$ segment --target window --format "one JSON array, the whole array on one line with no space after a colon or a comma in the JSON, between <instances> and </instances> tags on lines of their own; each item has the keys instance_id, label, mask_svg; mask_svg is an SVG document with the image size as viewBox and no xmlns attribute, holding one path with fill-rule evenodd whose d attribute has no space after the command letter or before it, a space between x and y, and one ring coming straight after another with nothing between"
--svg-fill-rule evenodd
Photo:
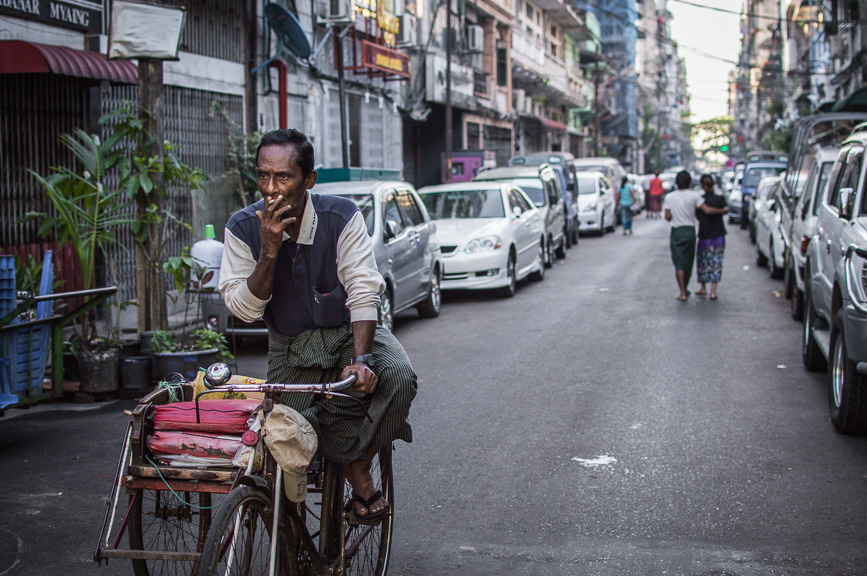
<instances>
[{"instance_id":1,"label":"window","mask_svg":"<svg viewBox=\"0 0 867 576\"><path fill-rule=\"evenodd\" d=\"M384 223L395 222L396 226L395 234L398 235L404 230L403 219L394 194L390 194L387 199L385 205L385 210Z\"/></svg>"},{"instance_id":2,"label":"window","mask_svg":"<svg viewBox=\"0 0 867 576\"><path fill-rule=\"evenodd\" d=\"M501 192L499 188L487 190L459 190L444 192L433 192L422 194L422 199L432 219L469 218L505 218Z\"/></svg>"},{"instance_id":3,"label":"window","mask_svg":"<svg viewBox=\"0 0 867 576\"><path fill-rule=\"evenodd\" d=\"M496 61L497 85L504 88L507 84L507 69L508 63L506 57L506 49L501 41L497 42L496 56L497 60Z\"/></svg>"},{"instance_id":4,"label":"window","mask_svg":"<svg viewBox=\"0 0 867 576\"><path fill-rule=\"evenodd\" d=\"M821 204L826 192L831 172L834 162L827 162L822 165L817 186L812 203L812 214L817 216L818 206Z\"/></svg>"},{"instance_id":5,"label":"window","mask_svg":"<svg viewBox=\"0 0 867 576\"><path fill-rule=\"evenodd\" d=\"M860 175L863 155L863 149L859 147L850 150L838 184L832 192L832 196L829 200L829 205L833 207L839 212L841 208L842 201L840 191L845 188L856 189Z\"/></svg>"},{"instance_id":6,"label":"window","mask_svg":"<svg viewBox=\"0 0 867 576\"><path fill-rule=\"evenodd\" d=\"M508 200L509 198L509 205L511 213L514 214L517 207L518 211L518 215L523 214L524 210L519 200L520 194L515 189L509 190Z\"/></svg>"},{"instance_id":7,"label":"window","mask_svg":"<svg viewBox=\"0 0 867 576\"><path fill-rule=\"evenodd\" d=\"M524 212L529 211L533 209L533 206L531 202L527 197L526 194L522 193L520 189L514 189L513 192L517 198L517 202Z\"/></svg>"},{"instance_id":8,"label":"window","mask_svg":"<svg viewBox=\"0 0 867 576\"><path fill-rule=\"evenodd\" d=\"M546 192L548 197L548 201L550 206L555 206L562 201L562 196L560 192L559 185L555 179L551 178L546 180L545 183Z\"/></svg>"},{"instance_id":9,"label":"window","mask_svg":"<svg viewBox=\"0 0 867 576\"><path fill-rule=\"evenodd\" d=\"M408 225L415 226L424 224L424 219L422 213L417 205L415 200L410 193L403 191L399 193L398 202L404 214L408 220Z\"/></svg>"}]
</instances>

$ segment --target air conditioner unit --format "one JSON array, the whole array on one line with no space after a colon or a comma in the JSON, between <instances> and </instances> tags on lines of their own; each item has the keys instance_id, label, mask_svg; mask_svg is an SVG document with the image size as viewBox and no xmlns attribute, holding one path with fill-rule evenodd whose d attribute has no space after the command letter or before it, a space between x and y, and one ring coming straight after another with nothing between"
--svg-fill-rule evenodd
<instances>
[{"instance_id":1,"label":"air conditioner unit","mask_svg":"<svg viewBox=\"0 0 867 576\"><path fill-rule=\"evenodd\" d=\"M417 44L416 18L411 14L405 13L399 16L399 32L397 42L398 45L407 46L413 46Z\"/></svg>"},{"instance_id":2,"label":"air conditioner unit","mask_svg":"<svg viewBox=\"0 0 867 576\"><path fill-rule=\"evenodd\" d=\"M354 21L353 0L319 0L319 17L320 21L324 21L331 24L343 22L348 23Z\"/></svg>"},{"instance_id":3,"label":"air conditioner unit","mask_svg":"<svg viewBox=\"0 0 867 576\"><path fill-rule=\"evenodd\" d=\"M473 25L466 26L467 42L467 50L470 52L482 52L484 48L484 30L481 26Z\"/></svg>"}]
</instances>

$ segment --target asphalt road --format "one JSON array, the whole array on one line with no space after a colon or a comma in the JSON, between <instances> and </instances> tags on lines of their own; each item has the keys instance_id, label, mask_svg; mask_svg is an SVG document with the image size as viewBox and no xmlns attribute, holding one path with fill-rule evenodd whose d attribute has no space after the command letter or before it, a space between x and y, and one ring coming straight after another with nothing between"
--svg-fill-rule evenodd
<instances>
[{"instance_id":1,"label":"asphalt road","mask_svg":"<svg viewBox=\"0 0 867 576\"><path fill-rule=\"evenodd\" d=\"M756 266L746 234L732 226L718 302L694 296L680 304L668 254L667 223L638 217L633 236L586 237L538 283L523 284L513 299L495 299L480 293L447 294L440 318L421 321L412 312L398 317L396 333L413 360L421 389L411 412L416 441L398 445L396 455L396 526L391 575L784 575L849 576L867 574L867 438L838 436L829 422L824 375L805 372L800 363L800 325L791 320L781 283ZM91 561L124 427L132 401L90 406L44 405L21 416L9 412L0 422L0 576L40 574L87 575L132 574L129 562L115 561L98 569ZM240 357L240 372L256 376L265 374L262 345L249 344Z\"/></svg>"}]
</instances>

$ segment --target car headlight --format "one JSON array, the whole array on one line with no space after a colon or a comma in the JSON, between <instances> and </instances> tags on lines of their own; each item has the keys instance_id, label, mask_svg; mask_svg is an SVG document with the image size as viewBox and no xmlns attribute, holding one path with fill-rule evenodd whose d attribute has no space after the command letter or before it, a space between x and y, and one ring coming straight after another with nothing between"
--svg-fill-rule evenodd
<instances>
[{"instance_id":1,"label":"car headlight","mask_svg":"<svg viewBox=\"0 0 867 576\"><path fill-rule=\"evenodd\" d=\"M865 251L861 250L852 250L848 255L846 262L846 269L848 289L850 297L855 305L862 309L867 303L867 260Z\"/></svg>"},{"instance_id":2,"label":"car headlight","mask_svg":"<svg viewBox=\"0 0 867 576\"><path fill-rule=\"evenodd\" d=\"M501 238L495 235L491 235L478 238L476 238L470 241L465 248L464 251L468 253L476 253L492 251L501 247L502 246L502 242Z\"/></svg>"},{"instance_id":3,"label":"car headlight","mask_svg":"<svg viewBox=\"0 0 867 576\"><path fill-rule=\"evenodd\" d=\"M592 203L586 205L582 208L582 212L590 212L595 211L597 207L597 203L596 202L592 202Z\"/></svg>"}]
</instances>

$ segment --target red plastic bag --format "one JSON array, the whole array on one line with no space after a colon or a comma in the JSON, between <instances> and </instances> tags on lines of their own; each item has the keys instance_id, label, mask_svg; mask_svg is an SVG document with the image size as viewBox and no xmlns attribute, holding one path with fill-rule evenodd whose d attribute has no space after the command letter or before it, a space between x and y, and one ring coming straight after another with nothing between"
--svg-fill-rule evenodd
<instances>
[{"instance_id":1,"label":"red plastic bag","mask_svg":"<svg viewBox=\"0 0 867 576\"><path fill-rule=\"evenodd\" d=\"M247 429L247 421L256 407L260 404L260 400L250 399L236 399L232 400L203 400L199 402L199 414L200 422L196 422L196 413L195 402L190 401L156 406L154 417L154 429L161 430L204 432L230 434L240 434Z\"/></svg>"},{"instance_id":2,"label":"red plastic bag","mask_svg":"<svg viewBox=\"0 0 867 576\"><path fill-rule=\"evenodd\" d=\"M173 455L188 454L192 456L215 458L232 458L242 444L240 436L222 435L191 432L163 431L156 431L148 440L149 449L156 455Z\"/></svg>"}]
</instances>

